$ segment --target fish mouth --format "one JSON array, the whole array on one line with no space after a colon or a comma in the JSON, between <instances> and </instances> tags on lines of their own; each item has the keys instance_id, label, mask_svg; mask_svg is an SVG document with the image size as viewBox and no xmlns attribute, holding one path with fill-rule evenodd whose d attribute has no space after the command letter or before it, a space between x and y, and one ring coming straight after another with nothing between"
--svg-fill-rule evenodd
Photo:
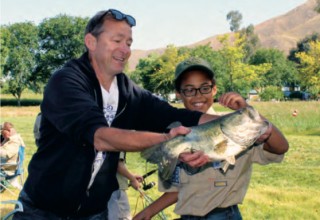
<instances>
[{"instance_id":1,"label":"fish mouth","mask_svg":"<svg viewBox=\"0 0 320 220\"><path fill-rule=\"evenodd\" d=\"M248 106L242 110L246 111L247 115L251 118L256 120L260 118L259 114L252 106Z\"/></svg>"},{"instance_id":2,"label":"fish mouth","mask_svg":"<svg viewBox=\"0 0 320 220\"><path fill-rule=\"evenodd\" d=\"M222 133L225 135L236 143L242 145L250 145L254 143L254 142L265 130L266 125L263 120L258 113L252 106L248 106L244 108L237 111L233 113L235 117L230 117L230 120L225 121L220 124Z\"/></svg>"}]
</instances>

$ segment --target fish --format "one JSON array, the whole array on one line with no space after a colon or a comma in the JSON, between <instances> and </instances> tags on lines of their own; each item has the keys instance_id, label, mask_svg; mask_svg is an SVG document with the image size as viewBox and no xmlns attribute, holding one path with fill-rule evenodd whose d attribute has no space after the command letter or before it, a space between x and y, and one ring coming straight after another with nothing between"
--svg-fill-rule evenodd
<instances>
[{"instance_id":1,"label":"fish","mask_svg":"<svg viewBox=\"0 0 320 220\"><path fill-rule=\"evenodd\" d=\"M185 135L181 135L169 140L153 146L142 151L141 156L148 162L158 165L158 175L162 181L169 181L179 161L179 155L184 152L188 152L203 151L209 158L210 162L219 161L226 161L226 164L230 165L235 165L236 161L236 156L253 146L257 139L266 132L269 126L269 122L261 117L257 110L250 106L246 107L230 113L208 122L196 126L190 127L191 132Z\"/></svg>"}]
</instances>

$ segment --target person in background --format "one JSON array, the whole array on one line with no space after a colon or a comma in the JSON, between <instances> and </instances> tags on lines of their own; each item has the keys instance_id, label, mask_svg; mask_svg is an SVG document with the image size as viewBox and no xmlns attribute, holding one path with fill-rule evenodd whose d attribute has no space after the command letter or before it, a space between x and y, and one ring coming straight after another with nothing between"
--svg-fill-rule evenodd
<instances>
[{"instance_id":1,"label":"person in background","mask_svg":"<svg viewBox=\"0 0 320 220\"><path fill-rule=\"evenodd\" d=\"M20 135L16 131L12 123L8 122L4 122L2 126L2 128L1 133L4 139L1 143L0 151L1 163L10 163L15 165L9 166L1 167L1 172L5 173L7 175L12 175L14 174L17 167L18 153L20 145L21 146L25 146L24 142Z\"/></svg>"},{"instance_id":2,"label":"person in background","mask_svg":"<svg viewBox=\"0 0 320 220\"><path fill-rule=\"evenodd\" d=\"M117 178L119 185L119 189L113 192L109 201L108 206L109 215L109 219L130 220L132 219L130 208L129 200L126 191L128 189L129 185L133 187L134 189L138 190L141 186L141 182L143 181L143 177L139 175L135 175L129 171L126 165L126 153L124 152L120 152L118 167L117 172ZM130 183L128 185L128 179Z\"/></svg>"},{"instance_id":3,"label":"person in background","mask_svg":"<svg viewBox=\"0 0 320 220\"><path fill-rule=\"evenodd\" d=\"M0 173L2 184L5 184L4 179L5 181L7 175L8 176L14 175L18 165L17 160L18 162L18 154L20 146L26 147L25 146L24 142L20 135L16 131L12 123L8 122L4 122L1 128L1 134L3 137L3 141L1 142L0 151L0 160L1 168ZM13 182L16 179L12 179Z\"/></svg>"},{"instance_id":4,"label":"person in background","mask_svg":"<svg viewBox=\"0 0 320 220\"><path fill-rule=\"evenodd\" d=\"M39 146L39 142L38 144L40 137L40 130L41 116L41 112L39 112L36 117L33 129L33 132L36 146L38 147Z\"/></svg>"},{"instance_id":5,"label":"person in background","mask_svg":"<svg viewBox=\"0 0 320 220\"><path fill-rule=\"evenodd\" d=\"M192 173L188 172L188 166L182 165L183 169L179 169L178 174L174 179L178 179L181 181L166 191L160 182L158 190L166 192L148 207L134 217L134 220L149 220L156 214L172 204L176 203L175 212L180 215L182 220L235 220L242 219L238 206L243 200L249 185L252 169L252 164L257 163L263 165L281 162L289 147L286 139L278 129L270 123L268 131L260 137L256 144L245 153L238 157L235 165L230 167L225 173L221 170L225 162L218 162L208 163L196 172ZM213 71L208 63L203 59L191 57L177 65L175 75L175 88L177 97L183 101L185 108L196 111L211 113L212 111L213 99L217 92L216 82ZM233 110L236 110L248 106L245 100L238 94L234 92L228 92L220 97L219 102L222 106L227 106Z\"/></svg>"},{"instance_id":6,"label":"person in background","mask_svg":"<svg viewBox=\"0 0 320 220\"><path fill-rule=\"evenodd\" d=\"M132 36L132 27L136 25L135 19L131 16L114 9L99 12L90 19L86 27L84 39L86 50L80 58L71 60L53 74L45 88L43 100L40 107L41 111L40 136L37 150L31 159L28 168L28 176L18 199L23 205L24 211L15 213L13 219L46 219L57 220L62 218L87 220L98 219L108 219L108 210L107 205L112 193L119 188L116 176L120 151L129 152L140 151L159 143L173 138L178 135L184 135L191 131L187 127L213 120L216 116L188 110L175 108L166 102L159 99L146 90L139 87L130 80L123 72L125 66L131 54ZM207 158L203 156L203 152L184 154L181 160L192 166L201 166L207 162ZM179 121L184 125L173 129L166 133L167 126L175 121Z\"/></svg>"}]
</instances>

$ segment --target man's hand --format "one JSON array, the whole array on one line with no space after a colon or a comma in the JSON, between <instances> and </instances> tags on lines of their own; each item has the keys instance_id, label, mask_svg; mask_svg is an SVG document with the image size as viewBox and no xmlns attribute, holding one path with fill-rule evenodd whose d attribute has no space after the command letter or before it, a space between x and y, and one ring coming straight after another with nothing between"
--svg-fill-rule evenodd
<instances>
[{"instance_id":1,"label":"man's hand","mask_svg":"<svg viewBox=\"0 0 320 220\"><path fill-rule=\"evenodd\" d=\"M179 160L187 164L192 167L200 167L204 165L210 161L208 156L204 154L205 153L201 151L197 151L192 153L191 152L185 153L181 153L179 156Z\"/></svg>"},{"instance_id":2,"label":"man's hand","mask_svg":"<svg viewBox=\"0 0 320 220\"><path fill-rule=\"evenodd\" d=\"M172 128L169 133L166 133L165 135L167 140L169 140L179 135L185 135L189 133L190 131L191 133L191 129L187 127L181 126L177 126L179 127Z\"/></svg>"}]
</instances>

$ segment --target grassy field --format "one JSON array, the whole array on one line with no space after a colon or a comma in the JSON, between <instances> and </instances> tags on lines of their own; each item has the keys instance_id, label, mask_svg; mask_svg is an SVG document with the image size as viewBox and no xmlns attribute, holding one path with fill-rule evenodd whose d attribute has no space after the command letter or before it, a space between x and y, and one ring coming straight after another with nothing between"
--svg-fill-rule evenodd
<instances>
[{"instance_id":1,"label":"grassy field","mask_svg":"<svg viewBox=\"0 0 320 220\"><path fill-rule=\"evenodd\" d=\"M290 147L283 163L264 166L254 166L253 174L248 192L244 201L240 208L244 219L306 219L310 220L315 219L320 219L320 199L319 195L320 189L320 106L320 102L253 102L252 105L260 111L267 118L281 129L289 141ZM26 152L25 168L27 168L28 163L36 149L34 142L32 133L33 125L36 115L39 111L39 107L1 107L1 122L8 121L12 122L24 139L27 147ZM136 173L143 174L154 168L154 165L146 164L144 160L140 158L139 153L128 153L128 165L129 169ZM130 189L128 191L132 213L137 212L142 209L144 200L137 191ZM19 192L13 189L15 195L11 195L8 191L0 194L2 200L16 199ZM145 192L154 199L161 195L157 190L157 186ZM173 213L174 205L165 210L168 219L173 219L178 216ZM0 216L12 209L13 206L1 205ZM155 174L146 179L147 182L153 181L158 182ZM218 111L227 111L215 103L214 108ZM293 118L292 114L294 109L298 109L298 116ZM27 175L27 169L25 169L25 175Z\"/></svg>"}]
</instances>

